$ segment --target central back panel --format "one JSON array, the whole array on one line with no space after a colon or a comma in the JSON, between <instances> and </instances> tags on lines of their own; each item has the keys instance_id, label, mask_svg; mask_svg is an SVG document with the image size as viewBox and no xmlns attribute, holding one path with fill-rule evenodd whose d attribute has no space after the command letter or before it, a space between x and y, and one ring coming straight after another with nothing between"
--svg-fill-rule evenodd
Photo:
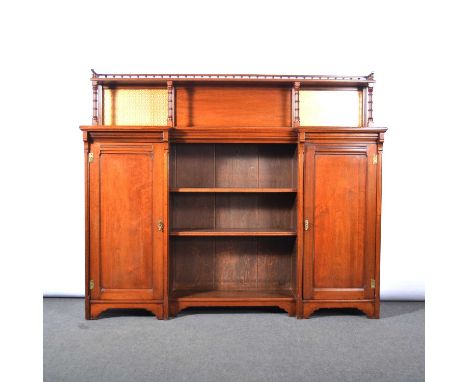
<instances>
[{"instance_id":1,"label":"central back panel","mask_svg":"<svg viewBox=\"0 0 468 382\"><path fill-rule=\"evenodd\" d=\"M226 87L220 84L211 85L199 84L185 84L176 88L176 127L215 127L290 127L292 114L291 103L291 87L256 85L239 85Z\"/></svg>"}]
</instances>

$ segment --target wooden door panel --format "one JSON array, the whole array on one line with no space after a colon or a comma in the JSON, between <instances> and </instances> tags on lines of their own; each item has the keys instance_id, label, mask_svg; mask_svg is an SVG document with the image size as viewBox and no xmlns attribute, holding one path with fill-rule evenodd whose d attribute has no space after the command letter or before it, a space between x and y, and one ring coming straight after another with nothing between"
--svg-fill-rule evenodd
<instances>
[{"instance_id":1,"label":"wooden door panel","mask_svg":"<svg viewBox=\"0 0 468 382\"><path fill-rule=\"evenodd\" d=\"M305 232L304 251L304 299L361 299L373 297L370 284L374 269L375 241L375 221L372 217L375 213L376 194L375 169L372 159L376 146L306 145L305 197L305 218L309 220L310 229Z\"/></svg>"},{"instance_id":2,"label":"wooden door panel","mask_svg":"<svg viewBox=\"0 0 468 382\"><path fill-rule=\"evenodd\" d=\"M146 153L111 153L101 152L100 163L101 178L100 191L101 245L101 289L151 289L152 285L151 260L152 248L152 158Z\"/></svg>"},{"instance_id":3,"label":"wooden door panel","mask_svg":"<svg viewBox=\"0 0 468 382\"><path fill-rule=\"evenodd\" d=\"M314 288L357 288L362 286L363 278L363 255L365 213L365 177L366 157L362 155L337 155L323 154L316 157L315 190L315 205L313 218L314 234L314 261L316 269L314 273Z\"/></svg>"},{"instance_id":4,"label":"wooden door panel","mask_svg":"<svg viewBox=\"0 0 468 382\"><path fill-rule=\"evenodd\" d=\"M162 184L163 155L158 145L148 144L113 143L95 143L92 148L96 161L90 167L91 247L91 277L95 284L92 294L92 299L149 299L162 298L162 237L156 230L158 216L162 217L162 198L163 190L158 190L157 185Z\"/></svg>"}]
</instances>

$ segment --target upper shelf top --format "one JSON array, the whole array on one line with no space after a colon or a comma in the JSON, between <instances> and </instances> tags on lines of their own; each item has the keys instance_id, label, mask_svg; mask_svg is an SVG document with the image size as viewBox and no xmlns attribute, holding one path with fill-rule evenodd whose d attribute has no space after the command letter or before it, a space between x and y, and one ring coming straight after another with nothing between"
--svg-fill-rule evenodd
<instances>
[{"instance_id":1,"label":"upper shelf top","mask_svg":"<svg viewBox=\"0 0 468 382\"><path fill-rule=\"evenodd\" d=\"M212 81L231 82L281 82L285 83L300 82L305 85L308 84L334 85L366 86L371 83L374 83L374 73L362 76L313 75L284 75L262 74L129 74L121 73L123 74L97 73L92 68L92 76L91 80L102 84L117 83L164 83L168 81L182 82L191 81L201 82L205 81L214 82Z\"/></svg>"}]
</instances>

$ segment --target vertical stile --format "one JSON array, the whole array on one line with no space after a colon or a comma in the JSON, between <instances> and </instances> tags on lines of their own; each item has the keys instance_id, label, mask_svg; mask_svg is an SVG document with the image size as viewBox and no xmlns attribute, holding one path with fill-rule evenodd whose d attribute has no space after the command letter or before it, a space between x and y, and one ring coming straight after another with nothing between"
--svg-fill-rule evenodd
<instances>
[{"instance_id":1,"label":"vertical stile","mask_svg":"<svg viewBox=\"0 0 468 382\"><path fill-rule=\"evenodd\" d=\"M373 115L373 84L369 82L368 89L368 110L367 127L372 127L374 126ZM374 73L373 72L367 77L370 81L374 79Z\"/></svg>"},{"instance_id":2,"label":"vertical stile","mask_svg":"<svg viewBox=\"0 0 468 382\"><path fill-rule=\"evenodd\" d=\"M168 99L168 113L167 126L172 127L174 126L174 120L173 116L174 112L174 108L173 103L174 105L173 94L174 96L173 87L173 81L167 81Z\"/></svg>"},{"instance_id":3,"label":"vertical stile","mask_svg":"<svg viewBox=\"0 0 468 382\"><path fill-rule=\"evenodd\" d=\"M293 127L298 127L300 126L299 107L299 96L300 82L295 82L294 85L294 116Z\"/></svg>"}]
</instances>

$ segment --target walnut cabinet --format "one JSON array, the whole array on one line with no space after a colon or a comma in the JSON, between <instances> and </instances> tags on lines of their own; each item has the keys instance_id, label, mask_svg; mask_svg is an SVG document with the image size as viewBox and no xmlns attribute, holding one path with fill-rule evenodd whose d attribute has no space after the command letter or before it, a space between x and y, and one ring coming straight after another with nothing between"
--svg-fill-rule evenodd
<instances>
[{"instance_id":1,"label":"walnut cabinet","mask_svg":"<svg viewBox=\"0 0 468 382\"><path fill-rule=\"evenodd\" d=\"M82 127L85 156L86 232L86 319L95 319L106 309L137 308L149 310L162 320L190 307L275 306L298 318L306 318L320 308L357 308L373 319L379 317L379 282L382 147L385 128L373 127L373 75L350 77L328 76L99 74L93 71L93 124Z\"/></svg>"}]
</instances>

